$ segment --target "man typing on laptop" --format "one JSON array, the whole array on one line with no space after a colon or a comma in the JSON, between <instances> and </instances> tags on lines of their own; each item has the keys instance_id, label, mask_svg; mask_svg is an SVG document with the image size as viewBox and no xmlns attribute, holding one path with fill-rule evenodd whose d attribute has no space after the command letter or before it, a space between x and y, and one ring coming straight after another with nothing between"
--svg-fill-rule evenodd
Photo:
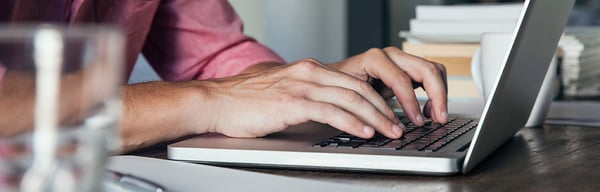
<instances>
[{"instance_id":1,"label":"man typing on laptop","mask_svg":"<svg viewBox=\"0 0 600 192\"><path fill-rule=\"evenodd\" d=\"M394 59L403 54L387 54L387 58L395 62L393 66L375 58L368 59L362 64L353 62L354 58L341 62L359 70L354 76L368 81L368 77L380 78L399 97L405 112L400 119L407 127L401 138L396 139L385 125L374 128L381 133L370 139L363 138L370 135L346 131L359 137L340 132L322 124L308 123L290 127L283 131L252 140L227 137L215 134L209 134L190 138L168 145L168 159L224 165L297 168L306 169L400 173L436 175L449 175L459 173L467 173L512 137L526 122L537 97L545 75L552 73L549 66L575 0L526 0L524 4L511 39L511 45L502 61L504 64L499 71L493 88L481 114L477 116L468 116L457 114L446 115L440 106L446 107L440 102L445 94L439 94L445 89L431 85L444 86L435 68L425 64L405 65L412 58ZM426 108L424 112L433 112L433 122L421 123L419 117L414 116L413 100L405 101L406 93L412 95L410 88L398 89L391 81L406 86L411 83L401 75L395 72L399 68L404 70L413 81L422 82L432 101L432 111ZM360 115L362 110L337 105L354 113L358 118L373 117ZM363 64L378 60L370 68ZM396 69L385 71L389 65ZM419 78L423 75L431 75L430 78ZM346 72L344 67L333 66ZM337 128L341 126L326 121ZM430 72L418 72L430 68ZM332 97L344 98L343 94ZM388 52L394 49L383 49Z\"/></svg>"},{"instance_id":2,"label":"man typing on laptop","mask_svg":"<svg viewBox=\"0 0 600 192\"><path fill-rule=\"evenodd\" d=\"M51 22L69 24L90 23L115 23L123 27L128 37L127 69L131 70L138 54L142 51L165 82L150 82L123 86L124 116L121 126L121 131L124 143L123 150L127 151L188 135L214 132L233 137L259 137L283 130L289 126L311 121L328 124L345 132L364 138L370 138L377 132L389 138L401 138L403 125L383 99L396 95L409 120L418 126L423 125L425 117L419 108L413 89L421 85L427 92L430 98L422 112L436 122L443 123L447 121L447 103L444 67L407 54L396 48L373 49L331 65L325 65L314 59L306 59L285 65L283 60L267 48L242 33L241 21L225 0L189 1L179 0L151 1L140 3L136 1L96 0L51 1L19 0L0 3L0 20L11 23L30 22ZM19 78L0 66L0 136L8 136L28 131L33 126L16 121L31 119L32 109L10 104L17 102L34 102L21 100L34 91L19 91L33 88L20 86ZM372 84L382 85L387 90L375 90ZM106 9L106 7L119 7L119 9Z\"/></svg>"}]
</instances>

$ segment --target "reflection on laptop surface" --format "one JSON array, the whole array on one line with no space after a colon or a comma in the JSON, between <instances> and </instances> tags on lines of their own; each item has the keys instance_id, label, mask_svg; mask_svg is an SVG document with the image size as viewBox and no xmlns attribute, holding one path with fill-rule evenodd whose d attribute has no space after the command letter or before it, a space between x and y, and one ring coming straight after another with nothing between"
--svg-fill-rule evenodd
<instances>
[{"instance_id":1,"label":"reflection on laptop surface","mask_svg":"<svg viewBox=\"0 0 600 192\"><path fill-rule=\"evenodd\" d=\"M531 0L525 2L514 35L512 46L505 59L505 64L498 77L496 85L480 117L450 116L450 121L446 124L427 123L422 127L415 127L405 119L401 119L408 127L401 139L389 139L379 135L367 140L343 133L326 125L315 123L308 123L291 127L285 131L257 139L249 139L229 138L221 135L209 134L193 138L169 145L168 154L169 159L225 165L279 167L309 169L427 174L432 175L446 175L469 171L508 140L525 124L537 95L575 0Z\"/></svg>"}]
</instances>

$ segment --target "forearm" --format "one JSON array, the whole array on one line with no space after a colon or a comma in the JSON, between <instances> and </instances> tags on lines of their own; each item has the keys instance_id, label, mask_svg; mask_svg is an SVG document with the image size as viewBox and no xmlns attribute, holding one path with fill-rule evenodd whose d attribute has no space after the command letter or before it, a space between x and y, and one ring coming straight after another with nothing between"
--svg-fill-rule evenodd
<instances>
[{"instance_id":1,"label":"forearm","mask_svg":"<svg viewBox=\"0 0 600 192\"><path fill-rule=\"evenodd\" d=\"M34 85L35 86L32 74L7 72L3 78L3 88L0 93L0 138L11 136L28 131L33 127L33 114L35 95Z\"/></svg>"},{"instance_id":2,"label":"forearm","mask_svg":"<svg viewBox=\"0 0 600 192\"><path fill-rule=\"evenodd\" d=\"M262 62L264 63L259 63L251 66L245 69L242 73L251 73L263 71L271 68L284 65L283 63L275 62Z\"/></svg>"},{"instance_id":3,"label":"forearm","mask_svg":"<svg viewBox=\"0 0 600 192\"><path fill-rule=\"evenodd\" d=\"M4 76L2 80L3 88L0 93L0 137L7 137L31 131L34 126L34 113L36 98L36 76L33 72L9 71ZM104 90L102 86L95 86L89 79L84 78L83 73L78 72L63 75L60 80L60 89L57 102L59 106L57 113L58 120L60 128L71 127L81 122L92 108L100 104L109 92Z\"/></svg>"},{"instance_id":4,"label":"forearm","mask_svg":"<svg viewBox=\"0 0 600 192\"><path fill-rule=\"evenodd\" d=\"M123 101L124 105L123 110L123 118L120 125L123 144L122 152L124 152L192 134L200 134L208 132L214 120L211 116L214 109L213 102L208 101L208 95L199 81L192 81L188 82L151 82L124 86L122 89Z\"/></svg>"},{"instance_id":5,"label":"forearm","mask_svg":"<svg viewBox=\"0 0 600 192\"><path fill-rule=\"evenodd\" d=\"M120 128L123 145L122 152L128 151L191 134L200 134L208 131L213 121L210 116L213 102L206 101L207 96L199 84L208 82L191 81L174 83L166 82L153 82L122 86L123 112L123 117L121 121ZM34 83L30 74L23 74L7 73L3 82L3 90L0 94L0 137L10 136L29 131L33 128L33 109L35 98ZM69 90L70 94L63 93L60 117L62 122L72 121L74 112L82 111L81 106L74 106L68 103L81 103L72 99L78 99L77 91ZM72 78L74 80L66 80L65 83L77 82L81 79ZM66 87L80 87L71 85Z\"/></svg>"}]
</instances>

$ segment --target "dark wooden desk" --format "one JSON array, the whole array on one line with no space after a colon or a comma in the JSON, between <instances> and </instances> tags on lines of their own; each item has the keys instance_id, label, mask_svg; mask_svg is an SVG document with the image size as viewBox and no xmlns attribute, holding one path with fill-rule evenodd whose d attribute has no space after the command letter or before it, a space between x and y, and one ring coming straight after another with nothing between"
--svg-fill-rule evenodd
<instances>
[{"instance_id":1,"label":"dark wooden desk","mask_svg":"<svg viewBox=\"0 0 600 192\"><path fill-rule=\"evenodd\" d=\"M472 171L468 174L442 177L428 176L377 174L331 172L242 168L246 170L296 177L332 181L340 183L349 183L384 187L404 191L578 191L600 191L600 127L549 126L542 128L524 128L502 147ZM165 157L166 147L163 145L135 152L134 154L161 158Z\"/></svg>"}]
</instances>

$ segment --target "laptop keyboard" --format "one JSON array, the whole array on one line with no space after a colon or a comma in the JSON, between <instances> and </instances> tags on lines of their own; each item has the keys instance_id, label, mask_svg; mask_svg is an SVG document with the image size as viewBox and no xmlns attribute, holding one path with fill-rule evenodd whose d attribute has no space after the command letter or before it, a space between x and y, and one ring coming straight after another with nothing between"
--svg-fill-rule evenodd
<instances>
[{"instance_id":1,"label":"laptop keyboard","mask_svg":"<svg viewBox=\"0 0 600 192\"><path fill-rule=\"evenodd\" d=\"M413 124L405 117L400 117L401 122L405 124L407 128L401 138L397 139L391 139L379 134L375 134L374 138L368 139L364 139L345 133L340 134L317 143L312 146L317 147L357 148L369 148L387 150L427 151L432 152L437 151L468 132L474 130L477 126L477 122L473 119L457 118L449 119L448 123L444 124L433 123L431 120L426 120L425 125L421 127L417 127Z\"/></svg>"}]
</instances>

